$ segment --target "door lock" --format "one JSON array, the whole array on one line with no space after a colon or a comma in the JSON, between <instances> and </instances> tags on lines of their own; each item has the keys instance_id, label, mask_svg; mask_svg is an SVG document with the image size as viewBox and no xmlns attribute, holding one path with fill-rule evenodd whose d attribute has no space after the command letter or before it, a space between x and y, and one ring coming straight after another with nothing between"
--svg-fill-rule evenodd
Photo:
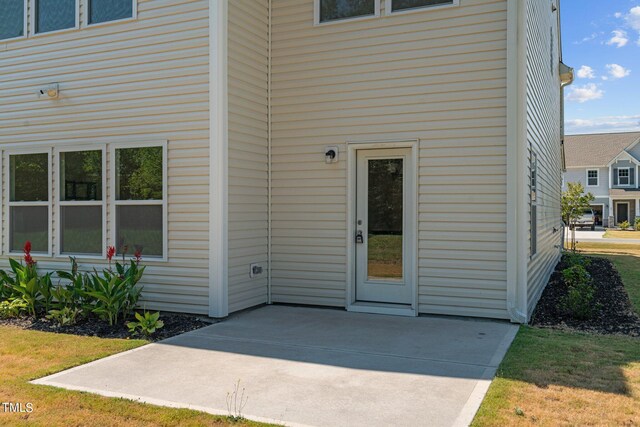
<instances>
[{"instance_id":1,"label":"door lock","mask_svg":"<svg viewBox=\"0 0 640 427\"><path fill-rule=\"evenodd\" d=\"M355 242L359 244L365 243L364 242L363 234L362 230L358 230L355 237Z\"/></svg>"}]
</instances>

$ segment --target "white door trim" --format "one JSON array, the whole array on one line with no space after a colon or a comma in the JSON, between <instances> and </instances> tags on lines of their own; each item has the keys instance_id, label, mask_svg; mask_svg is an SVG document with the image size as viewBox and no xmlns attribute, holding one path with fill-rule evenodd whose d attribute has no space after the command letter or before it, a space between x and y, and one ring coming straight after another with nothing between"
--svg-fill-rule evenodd
<instances>
[{"instance_id":1,"label":"white door trim","mask_svg":"<svg viewBox=\"0 0 640 427\"><path fill-rule=\"evenodd\" d=\"M619 215L618 206L624 203L627 207L627 221L630 222L631 215L630 214L630 201L616 201L614 202L615 206L615 211L614 222L615 222L614 226L616 226L620 223L618 215Z\"/></svg>"},{"instance_id":2,"label":"white door trim","mask_svg":"<svg viewBox=\"0 0 640 427\"><path fill-rule=\"evenodd\" d=\"M419 203L418 194L418 139L412 140L380 141L347 142L347 234L346 238L347 248L346 264L347 268L347 296L345 308L349 311L396 315L418 316L418 241L417 237L418 231L418 208ZM415 209L408 218L409 229L415 230L414 234L407 231L407 238L411 239L410 244L413 249L411 268L408 268L407 280L413 283L412 301L410 307L404 308L395 304L357 303L355 290L356 282L355 248L356 194L357 156L357 150L384 149L392 149L395 148L410 148L412 158L409 165L411 173L406 178L413 189L413 193Z\"/></svg>"}]
</instances>

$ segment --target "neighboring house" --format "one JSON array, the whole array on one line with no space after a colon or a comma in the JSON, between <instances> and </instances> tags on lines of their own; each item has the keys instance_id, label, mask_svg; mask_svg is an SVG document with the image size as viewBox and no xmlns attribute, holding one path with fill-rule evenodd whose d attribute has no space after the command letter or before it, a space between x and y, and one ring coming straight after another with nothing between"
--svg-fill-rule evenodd
<instances>
[{"instance_id":1,"label":"neighboring house","mask_svg":"<svg viewBox=\"0 0 640 427\"><path fill-rule=\"evenodd\" d=\"M640 189L638 175L640 164L640 132L575 135L565 137L566 171L563 178L563 191L568 182L581 182L586 190L596 196L592 206L599 225L610 227L616 226L625 220L633 224L636 216L640 215Z\"/></svg>"},{"instance_id":2,"label":"neighboring house","mask_svg":"<svg viewBox=\"0 0 640 427\"><path fill-rule=\"evenodd\" d=\"M497 318L526 323L560 255L561 86L571 80L571 70L562 64L557 0L364 0L356 2L325 0L163 0L4 0L0 26L0 148L2 152L2 255L19 257L25 240L31 240L41 269L62 268L75 255L85 268L104 267L106 245L127 246L127 257L140 248L146 265L144 303L147 308L207 314L215 317L269 302L341 307L349 310L405 315L426 313Z\"/></svg>"}]
</instances>

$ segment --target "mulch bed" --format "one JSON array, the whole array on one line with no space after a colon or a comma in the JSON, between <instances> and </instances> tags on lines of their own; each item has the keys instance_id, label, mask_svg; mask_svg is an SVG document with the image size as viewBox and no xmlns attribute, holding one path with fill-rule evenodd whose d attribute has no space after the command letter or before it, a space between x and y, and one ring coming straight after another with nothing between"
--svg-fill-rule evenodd
<instances>
[{"instance_id":1,"label":"mulch bed","mask_svg":"<svg viewBox=\"0 0 640 427\"><path fill-rule=\"evenodd\" d=\"M640 337L640 318L633 308L618 272L609 260L590 257L591 262L586 268L592 277L596 289L594 303L597 308L591 319L587 320L578 320L571 317L562 307L562 300L567 294L568 288L562 279L561 271L568 266L563 259L557 266L532 316L531 325L541 327L588 332L593 333L622 335Z\"/></svg>"},{"instance_id":2,"label":"mulch bed","mask_svg":"<svg viewBox=\"0 0 640 427\"><path fill-rule=\"evenodd\" d=\"M132 336L124 322L118 325L110 326L105 322L95 318L83 319L73 326L58 327L48 319L36 319L32 317L8 319L0 319L0 326L11 326L29 330L34 330L85 336L94 336L102 338L142 338L138 336ZM158 330L152 337L152 341L156 341L164 339L210 325L216 321L200 316L176 313L162 312L160 318L164 323L164 327Z\"/></svg>"}]
</instances>

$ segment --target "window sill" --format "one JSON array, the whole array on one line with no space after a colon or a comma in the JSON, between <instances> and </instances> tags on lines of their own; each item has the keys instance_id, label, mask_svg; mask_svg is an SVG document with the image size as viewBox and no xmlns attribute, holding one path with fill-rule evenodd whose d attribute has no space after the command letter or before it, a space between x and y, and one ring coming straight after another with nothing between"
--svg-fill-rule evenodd
<instances>
[{"instance_id":1,"label":"window sill","mask_svg":"<svg viewBox=\"0 0 640 427\"><path fill-rule=\"evenodd\" d=\"M317 20L314 22L314 26L319 27L335 25L344 23L348 23L360 21L372 20L380 17L380 13L378 11L376 14L370 15L361 16L350 18L335 19L333 20L321 22L322 21Z\"/></svg>"},{"instance_id":2,"label":"window sill","mask_svg":"<svg viewBox=\"0 0 640 427\"><path fill-rule=\"evenodd\" d=\"M91 24L87 22L85 24L85 28L89 29L121 24L137 21L138 20L137 16L132 16L134 17L120 19L118 20L108 21L97 23Z\"/></svg>"},{"instance_id":3,"label":"window sill","mask_svg":"<svg viewBox=\"0 0 640 427\"><path fill-rule=\"evenodd\" d=\"M7 42L10 42L22 40L29 38L25 35L22 36L5 39L0 39L0 44Z\"/></svg>"},{"instance_id":4,"label":"window sill","mask_svg":"<svg viewBox=\"0 0 640 427\"><path fill-rule=\"evenodd\" d=\"M57 35L71 32L76 31L80 29L79 25L74 26L76 27L65 28L63 29L46 32L37 33L31 34L29 38L34 39L42 38L43 37Z\"/></svg>"}]
</instances>

